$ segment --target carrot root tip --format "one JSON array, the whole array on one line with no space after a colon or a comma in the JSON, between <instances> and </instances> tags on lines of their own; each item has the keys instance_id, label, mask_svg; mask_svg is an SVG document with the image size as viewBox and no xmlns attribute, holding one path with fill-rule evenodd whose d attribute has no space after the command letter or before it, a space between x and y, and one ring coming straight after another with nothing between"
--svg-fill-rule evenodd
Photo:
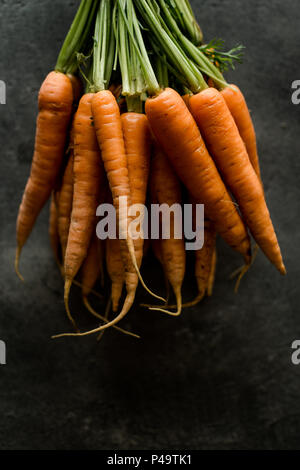
<instances>
[{"instance_id":1,"label":"carrot root tip","mask_svg":"<svg viewBox=\"0 0 300 470\"><path fill-rule=\"evenodd\" d=\"M15 261L15 271L19 279L23 282L24 282L24 278L21 274L19 268L19 263L21 251L21 249L18 245L16 252Z\"/></svg>"},{"instance_id":2,"label":"carrot root tip","mask_svg":"<svg viewBox=\"0 0 300 470\"><path fill-rule=\"evenodd\" d=\"M247 264L249 265L246 265L242 268L236 283L235 285L235 289L234 290L235 294L237 294L242 280L246 273L247 273L251 266L251 264Z\"/></svg>"},{"instance_id":3,"label":"carrot root tip","mask_svg":"<svg viewBox=\"0 0 300 470\"><path fill-rule=\"evenodd\" d=\"M171 312L171 311L164 308L155 307L151 307L150 310L153 311L159 311L166 314L171 316L176 317L180 316L180 315L182 311L182 298L181 293L180 291L176 293L177 305L177 311L175 312Z\"/></svg>"},{"instance_id":4,"label":"carrot root tip","mask_svg":"<svg viewBox=\"0 0 300 470\"><path fill-rule=\"evenodd\" d=\"M131 259L132 262L137 274L140 281L143 287L149 294L155 298L164 302L166 302L166 301L163 297L159 296L151 291L146 285L140 272L140 270L137 264L134 248L133 244L132 239L128 238L127 241L128 248Z\"/></svg>"},{"instance_id":5,"label":"carrot root tip","mask_svg":"<svg viewBox=\"0 0 300 470\"><path fill-rule=\"evenodd\" d=\"M74 329L77 333L80 331L71 313L69 306L69 297L70 291L72 284L72 280L68 279L65 282L64 296L64 300L66 312L69 319L74 328Z\"/></svg>"}]
</instances>

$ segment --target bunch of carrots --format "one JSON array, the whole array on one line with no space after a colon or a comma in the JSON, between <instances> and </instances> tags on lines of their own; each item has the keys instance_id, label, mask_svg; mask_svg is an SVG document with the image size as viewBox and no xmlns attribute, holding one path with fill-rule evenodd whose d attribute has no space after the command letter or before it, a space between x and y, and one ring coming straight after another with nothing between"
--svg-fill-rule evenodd
<instances>
[{"instance_id":1,"label":"bunch of carrots","mask_svg":"<svg viewBox=\"0 0 300 470\"><path fill-rule=\"evenodd\" d=\"M231 248L241 254L244 265L235 272L237 279L236 288L252 264L259 247L281 274L286 273L276 235L266 203L258 158L255 131L244 96L237 86L227 83L222 73L242 59L241 45L225 53L222 41L205 42L188 0L82 0L58 57L55 69L48 74L40 88L34 154L29 178L25 188L17 219L17 245L15 269L21 279L19 264L21 252L44 205L51 199L49 229L51 245L64 282L64 300L67 313L75 332L55 336L80 336L99 333L110 327L137 337L117 325L132 308L139 282L159 303L148 307L177 317L183 308L195 305L212 294L217 260L216 240L219 234ZM186 269L185 239L175 237L174 220L171 219L170 237L147 241L133 238L129 230L131 216L121 211L120 199L126 196L127 210L134 204L183 204L187 199L192 205L205 204L204 244L201 250L196 250L194 272L198 290L194 300L183 303L182 286ZM175 305L151 291L145 284L141 272L142 261L149 248L162 266L167 286L171 286L176 299ZM81 288L84 305L102 323L93 330L80 332L70 310L69 299L72 284ZM116 211L116 238L99 239L96 234L97 208L103 203L112 203ZM95 287L99 279L103 288L106 276L110 281L111 288L105 312L98 312L91 306L91 297L104 295ZM112 321L108 319L111 309L115 315ZM127 293L121 307L123 289ZM251 236L256 243L252 248Z\"/></svg>"}]
</instances>

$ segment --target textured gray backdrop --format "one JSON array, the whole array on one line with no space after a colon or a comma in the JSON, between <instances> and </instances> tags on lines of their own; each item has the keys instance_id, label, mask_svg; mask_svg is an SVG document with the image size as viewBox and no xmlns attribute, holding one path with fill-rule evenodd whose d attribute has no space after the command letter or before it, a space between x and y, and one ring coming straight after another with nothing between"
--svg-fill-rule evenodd
<instances>
[{"instance_id":1,"label":"textured gray backdrop","mask_svg":"<svg viewBox=\"0 0 300 470\"><path fill-rule=\"evenodd\" d=\"M0 367L0 449L192 449L300 449L300 367L291 365L291 342L300 337L299 289L299 167L299 107L291 105L291 82L299 78L300 10L297 0L248 0L212 0L192 1L206 38L223 37L230 47L241 41L246 47L244 66L238 66L233 79L244 90L255 121L267 200L277 230L289 276L283 279L261 254L235 296L228 276L240 262L239 258L219 240L219 260L214 297L193 310L186 310L178 320L136 308L123 324L142 335L141 342L125 337L114 331L105 334L101 343L97 344L93 338L50 341L51 334L69 330L62 300L62 284L51 255L47 230L48 208L44 210L22 256L21 268L27 283L21 284L14 274L15 222L18 206L29 171L33 148L38 89L44 77L54 65L59 48L77 7L78 1L40 0L14 1L0 0L0 79L7 83L7 105L0 105L0 133L1 151L0 192L1 222L0 338L7 344L7 364ZM163 280L157 265L149 262L147 280L156 289L163 288ZM83 328L96 325L81 308L77 318ZM193 296L194 286L189 280L185 288L186 298ZM72 301L73 309L78 308L79 298L75 292ZM138 300L146 298L141 291Z\"/></svg>"}]
</instances>

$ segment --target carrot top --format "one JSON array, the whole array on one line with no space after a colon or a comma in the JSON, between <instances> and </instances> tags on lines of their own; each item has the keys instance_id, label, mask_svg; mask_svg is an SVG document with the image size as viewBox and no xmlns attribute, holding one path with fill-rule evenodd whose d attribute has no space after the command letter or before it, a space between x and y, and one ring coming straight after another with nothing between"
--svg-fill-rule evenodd
<instances>
[{"instance_id":1,"label":"carrot top","mask_svg":"<svg viewBox=\"0 0 300 470\"><path fill-rule=\"evenodd\" d=\"M93 58L92 79L92 85L90 91L95 92L103 91L103 90L108 89L113 68L115 55L115 36L112 24L113 11L110 0L102 0L97 13L94 36Z\"/></svg>"},{"instance_id":2,"label":"carrot top","mask_svg":"<svg viewBox=\"0 0 300 470\"><path fill-rule=\"evenodd\" d=\"M95 18L95 14L99 1L100 0L82 0L69 31L65 39L57 60L55 70L64 73L74 74L78 68L77 54L82 53L84 50L88 41L93 23Z\"/></svg>"}]
</instances>

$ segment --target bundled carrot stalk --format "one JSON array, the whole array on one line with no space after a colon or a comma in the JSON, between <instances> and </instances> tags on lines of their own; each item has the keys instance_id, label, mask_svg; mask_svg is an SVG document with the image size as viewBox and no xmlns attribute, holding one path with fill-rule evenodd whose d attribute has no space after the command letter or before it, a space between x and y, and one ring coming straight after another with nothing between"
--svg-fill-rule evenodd
<instances>
[{"instance_id":1,"label":"bundled carrot stalk","mask_svg":"<svg viewBox=\"0 0 300 470\"><path fill-rule=\"evenodd\" d=\"M203 35L188 1L166 0L82 0L71 27L60 52L55 70L49 73L40 89L34 155L30 174L20 207L17 222L17 247L15 267L20 279L19 264L20 254L43 207L52 194L50 207L49 234L54 257L61 270L65 285L64 297L66 312L76 331L56 336L84 336L100 332L112 327L132 336L138 336L116 326L133 307L139 282L154 297L166 303L148 308L176 316L186 307L195 307L206 296L212 296L217 264L217 234L243 258L244 265L238 272L236 290L245 274L253 264L257 249L251 250L251 238L282 275L286 271L264 193L254 126L244 95L236 85L228 85L222 73L236 62L241 62L242 45L225 52L220 39L203 44ZM186 267L185 235L176 236L176 222L174 216L169 219L169 237L163 237L163 220L159 219L159 239L145 240L149 234L144 232L153 222L149 214L153 204L182 207L191 201L194 207L193 226L197 237L199 228L195 224L195 204L204 204L203 246L194 253L197 290L194 300L186 302L182 290ZM167 305L169 301L153 293L145 283L141 272L144 254L150 245L155 256L161 263L167 284L171 286L176 298L176 305ZM84 305L102 323L89 331L79 332L69 306L69 296L72 283L80 286ZM97 207L108 202L115 212L115 227L102 241L97 238ZM99 312L92 306L91 295L106 300ZM151 194L151 205L146 203L148 189ZM107 319L111 308L115 316L112 320ZM190 200L186 202L182 194L189 194ZM98 292L99 278L102 292Z\"/></svg>"}]
</instances>

